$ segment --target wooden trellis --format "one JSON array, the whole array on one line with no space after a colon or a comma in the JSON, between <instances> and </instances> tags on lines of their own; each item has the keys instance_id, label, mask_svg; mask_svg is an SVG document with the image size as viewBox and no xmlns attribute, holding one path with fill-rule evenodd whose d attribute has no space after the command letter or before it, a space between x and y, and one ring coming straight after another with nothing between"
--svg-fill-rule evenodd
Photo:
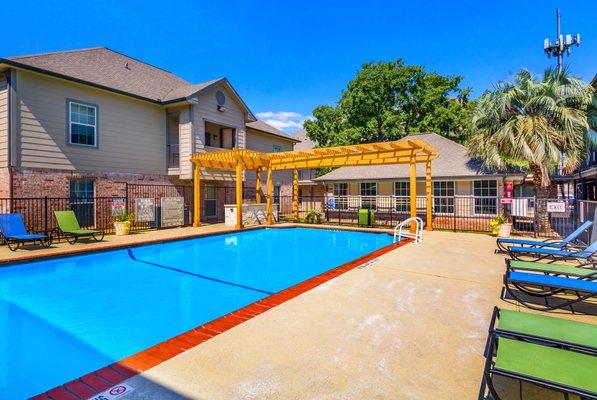
<instances>
[{"instance_id":1,"label":"wooden trellis","mask_svg":"<svg viewBox=\"0 0 597 400\"><path fill-rule=\"evenodd\" d=\"M263 153L246 149L238 149L192 154L191 161L194 166L194 226L200 226L201 205L200 198L200 184L201 168L236 170L237 229L242 229L242 179L244 170L253 170L256 174L256 202L261 204L261 171L266 170L266 208L268 225L273 224L272 204L273 194L272 171L293 170L293 217L298 220L298 169L306 169L351 166L373 166L393 164L410 164L410 216L416 216L416 163L426 163L426 229L431 230L432 203L431 198L431 161L438 157L437 150L421 140L402 140L396 141L294 151L271 153Z\"/></svg>"}]
</instances>

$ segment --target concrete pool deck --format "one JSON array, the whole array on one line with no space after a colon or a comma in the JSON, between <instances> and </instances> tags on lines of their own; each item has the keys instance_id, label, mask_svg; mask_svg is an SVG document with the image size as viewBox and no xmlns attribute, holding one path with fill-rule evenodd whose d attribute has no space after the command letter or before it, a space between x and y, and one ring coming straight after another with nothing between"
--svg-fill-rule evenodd
<instances>
[{"instance_id":1,"label":"concrete pool deck","mask_svg":"<svg viewBox=\"0 0 597 400\"><path fill-rule=\"evenodd\" d=\"M300 295L126 381L135 390L123 399L349 399L358 398L419 399L476 398L481 381L484 360L483 353L491 312L495 305L511 309L521 309L517 305L500 300L504 267L503 256L494 254L495 239L486 235L444 232L426 232L422 245L408 245L381 256L376 262L363 268L356 268L318 287ZM588 321L595 317L571 316L565 312L551 314Z\"/></svg>"}]
</instances>

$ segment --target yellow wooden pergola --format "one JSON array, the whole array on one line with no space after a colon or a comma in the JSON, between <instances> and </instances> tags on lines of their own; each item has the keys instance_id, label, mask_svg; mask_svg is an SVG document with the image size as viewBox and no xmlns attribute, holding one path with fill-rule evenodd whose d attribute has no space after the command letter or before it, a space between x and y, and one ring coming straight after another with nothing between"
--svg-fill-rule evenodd
<instances>
[{"instance_id":1,"label":"yellow wooden pergola","mask_svg":"<svg viewBox=\"0 0 597 400\"><path fill-rule=\"evenodd\" d=\"M247 170L256 171L256 202L261 204L261 171L266 170L266 203L267 225L273 225L272 205L273 201L272 171L293 170L293 218L298 221L299 211L299 198L298 169L305 169L351 166L372 166L394 164L410 164L410 217L416 217L416 163L426 163L426 230L432 230L431 173L431 161L438 157L437 150L421 140L401 140L399 141L374 143L273 153L263 153L246 149L242 149L192 154L191 161L194 166L194 199L193 226L200 226L201 205L200 190L201 168L236 170L236 229L243 229L242 210L243 172Z\"/></svg>"}]
</instances>

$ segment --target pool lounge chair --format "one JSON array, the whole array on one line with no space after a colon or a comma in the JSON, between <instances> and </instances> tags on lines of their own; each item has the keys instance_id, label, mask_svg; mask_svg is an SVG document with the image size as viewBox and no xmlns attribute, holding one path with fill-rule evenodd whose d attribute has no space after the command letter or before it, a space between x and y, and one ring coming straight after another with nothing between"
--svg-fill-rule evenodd
<instances>
[{"instance_id":1,"label":"pool lounge chair","mask_svg":"<svg viewBox=\"0 0 597 400\"><path fill-rule=\"evenodd\" d=\"M73 211L69 210L70 211L54 211L55 216L61 233L65 236L68 243L71 244L75 244L79 238L88 237L92 237L94 240L99 241L103 240L104 236L104 232L101 230L97 230L81 229L78 221Z\"/></svg>"},{"instance_id":2,"label":"pool lounge chair","mask_svg":"<svg viewBox=\"0 0 597 400\"><path fill-rule=\"evenodd\" d=\"M507 270L533 272L542 273L548 275L552 275L570 277L576 277L580 279L597 279L597 271L594 264L590 264L592 268L586 268L573 266L569 264L551 263L545 263L537 261L525 261L509 259L505 259Z\"/></svg>"},{"instance_id":3,"label":"pool lounge chair","mask_svg":"<svg viewBox=\"0 0 597 400\"><path fill-rule=\"evenodd\" d=\"M585 231L593 225L593 221L585 221L584 223L562 240L548 239L544 241L526 239L506 238L499 238L495 241L499 251L507 252L509 247L513 245L520 247L543 248L548 248L563 249L569 246Z\"/></svg>"},{"instance_id":4,"label":"pool lounge chair","mask_svg":"<svg viewBox=\"0 0 597 400\"><path fill-rule=\"evenodd\" d=\"M494 378L500 376L533 384L562 393L568 398L567 394L573 394L585 399L597 399L597 355L596 350L597 326L538 315L496 309L495 308L486 351L486 360L482 385L479 395L479 399L491 398L495 400L501 399L499 392L496 388Z\"/></svg>"},{"instance_id":5,"label":"pool lounge chair","mask_svg":"<svg viewBox=\"0 0 597 400\"><path fill-rule=\"evenodd\" d=\"M20 213L10 213L8 214L0 214L0 232L2 240L8 247L11 251L15 251L22 245L26 243L33 243L38 242L43 246L47 248L51 245L52 241L49 236L35 233L28 232Z\"/></svg>"},{"instance_id":6,"label":"pool lounge chair","mask_svg":"<svg viewBox=\"0 0 597 400\"><path fill-rule=\"evenodd\" d=\"M557 309L570 308L572 312L576 311L571 307L578 303L585 302L597 297L597 281L593 280L570 278L542 274L522 272L508 270L504 277L504 292L502 295L503 299L506 293L514 299L528 308L543 311L548 311ZM529 300L543 300L545 304L544 306ZM559 294L568 294L567 297L556 296ZM551 299L553 304L548 304ZM523 296L518 292L523 292Z\"/></svg>"},{"instance_id":7,"label":"pool lounge chair","mask_svg":"<svg viewBox=\"0 0 597 400\"><path fill-rule=\"evenodd\" d=\"M489 337L495 335L540 343L558 347L573 348L597 355L597 325L537 314L494 308L489 329Z\"/></svg>"},{"instance_id":8,"label":"pool lounge chair","mask_svg":"<svg viewBox=\"0 0 597 400\"><path fill-rule=\"evenodd\" d=\"M530 259L539 260L550 258L554 261L561 260L577 260L582 265L589 265L595 263L593 256L597 251L597 240L589 246L581 250L569 250L542 248L520 247L512 247L508 248L508 253L513 259L520 260Z\"/></svg>"}]
</instances>

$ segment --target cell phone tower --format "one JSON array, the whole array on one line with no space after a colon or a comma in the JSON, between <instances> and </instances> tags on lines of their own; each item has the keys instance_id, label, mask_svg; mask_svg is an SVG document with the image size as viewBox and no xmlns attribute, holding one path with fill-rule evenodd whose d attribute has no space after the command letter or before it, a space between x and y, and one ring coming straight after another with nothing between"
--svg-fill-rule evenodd
<instances>
[{"instance_id":1,"label":"cell phone tower","mask_svg":"<svg viewBox=\"0 0 597 400\"><path fill-rule=\"evenodd\" d=\"M565 37L561 34L561 24L560 20L561 18L560 9L556 8L556 15L557 38L554 44L550 42L549 38L544 39L544 50L548 57L552 56L557 57L557 61L558 71L562 71L563 65L563 57L564 53L570 55L572 46L579 46L581 41L580 34L577 33L574 37L570 34L566 34Z\"/></svg>"}]
</instances>

